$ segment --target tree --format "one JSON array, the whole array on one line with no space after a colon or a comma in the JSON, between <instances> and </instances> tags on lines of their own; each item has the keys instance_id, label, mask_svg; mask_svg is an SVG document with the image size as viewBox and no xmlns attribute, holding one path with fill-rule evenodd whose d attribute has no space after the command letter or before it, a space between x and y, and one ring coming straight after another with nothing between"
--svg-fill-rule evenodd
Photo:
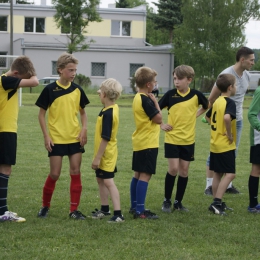
<instances>
[{"instance_id":1,"label":"tree","mask_svg":"<svg viewBox=\"0 0 260 260\"><path fill-rule=\"evenodd\" d=\"M245 40L245 36L243 32L245 25L250 19L259 17L260 5L257 0L184 0L182 9L183 23L175 30L174 45L174 53L179 63L183 63L191 65L194 69L197 76L214 78L226 67L230 66L234 61L235 54L238 48L244 44Z\"/></svg>"},{"instance_id":2,"label":"tree","mask_svg":"<svg viewBox=\"0 0 260 260\"><path fill-rule=\"evenodd\" d=\"M169 35L169 40L168 42L172 43L173 41L173 32L176 27L182 23L182 16L181 12L182 0L159 0L158 4L154 2L153 3L158 9L158 13L155 13L151 12L148 17L150 19L154 22L155 26L155 29L168 31Z\"/></svg>"},{"instance_id":3,"label":"tree","mask_svg":"<svg viewBox=\"0 0 260 260\"><path fill-rule=\"evenodd\" d=\"M69 40L67 47L69 53L86 50L90 46L86 42L86 38L85 34L87 33L86 27L88 26L89 22L100 22L102 21L95 7L99 4L99 0L53 0L52 2L56 9L56 14L54 15L54 19L58 28L61 28L62 33L66 33ZM89 41L92 42L92 40Z\"/></svg>"},{"instance_id":4,"label":"tree","mask_svg":"<svg viewBox=\"0 0 260 260\"><path fill-rule=\"evenodd\" d=\"M128 0L118 0L120 1L116 1L116 8L129 8L130 4L129 6Z\"/></svg>"}]
</instances>

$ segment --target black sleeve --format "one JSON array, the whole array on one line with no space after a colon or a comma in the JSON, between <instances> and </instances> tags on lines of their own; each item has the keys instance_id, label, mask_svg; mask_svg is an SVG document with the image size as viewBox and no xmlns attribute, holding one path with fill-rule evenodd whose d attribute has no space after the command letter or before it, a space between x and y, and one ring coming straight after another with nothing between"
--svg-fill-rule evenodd
<instances>
[{"instance_id":1,"label":"black sleeve","mask_svg":"<svg viewBox=\"0 0 260 260\"><path fill-rule=\"evenodd\" d=\"M36 105L39 107L45 109L43 110L47 110L50 104L50 100L49 91L48 87L46 86L42 91L35 104Z\"/></svg>"},{"instance_id":2,"label":"black sleeve","mask_svg":"<svg viewBox=\"0 0 260 260\"><path fill-rule=\"evenodd\" d=\"M81 93L80 102L80 106L82 109L85 108L86 105L90 103L90 102L87 97L83 89L81 87L79 88Z\"/></svg>"},{"instance_id":3,"label":"black sleeve","mask_svg":"<svg viewBox=\"0 0 260 260\"><path fill-rule=\"evenodd\" d=\"M102 123L102 127L101 136L102 138L108 141L110 141L112 132L113 122L113 108L109 108L111 109L106 110L103 115Z\"/></svg>"},{"instance_id":4,"label":"black sleeve","mask_svg":"<svg viewBox=\"0 0 260 260\"><path fill-rule=\"evenodd\" d=\"M211 118L212 112L212 107L206 112L206 116L209 118Z\"/></svg>"},{"instance_id":5,"label":"black sleeve","mask_svg":"<svg viewBox=\"0 0 260 260\"><path fill-rule=\"evenodd\" d=\"M11 90L9 89L17 90L17 88L18 88L21 81L21 79L14 77L6 76L2 76L1 79L3 88L5 89L3 90Z\"/></svg>"},{"instance_id":6,"label":"black sleeve","mask_svg":"<svg viewBox=\"0 0 260 260\"><path fill-rule=\"evenodd\" d=\"M160 108L160 109L164 109L164 108L169 106L169 92L171 91L167 91L159 101L158 103Z\"/></svg>"},{"instance_id":7,"label":"black sleeve","mask_svg":"<svg viewBox=\"0 0 260 260\"><path fill-rule=\"evenodd\" d=\"M151 120L155 115L159 113L159 112L155 106L154 102L148 97L144 95L141 95L142 101L142 106L145 112L149 118Z\"/></svg>"},{"instance_id":8,"label":"black sleeve","mask_svg":"<svg viewBox=\"0 0 260 260\"><path fill-rule=\"evenodd\" d=\"M204 95L204 94L199 91L198 92L199 105L203 105L201 106L205 109L208 109L208 100Z\"/></svg>"},{"instance_id":9,"label":"black sleeve","mask_svg":"<svg viewBox=\"0 0 260 260\"><path fill-rule=\"evenodd\" d=\"M234 118L235 120L236 118L236 105L234 101L229 98L226 98L227 103L226 106L225 114L230 114L230 115L233 121Z\"/></svg>"}]
</instances>

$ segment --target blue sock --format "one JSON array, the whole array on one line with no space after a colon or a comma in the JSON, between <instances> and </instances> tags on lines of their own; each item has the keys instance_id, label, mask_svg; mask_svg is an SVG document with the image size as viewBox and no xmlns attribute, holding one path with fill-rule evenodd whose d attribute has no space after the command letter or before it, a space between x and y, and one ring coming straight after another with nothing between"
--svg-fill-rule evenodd
<instances>
[{"instance_id":1,"label":"blue sock","mask_svg":"<svg viewBox=\"0 0 260 260\"><path fill-rule=\"evenodd\" d=\"M133 177L131 182L130 185L130 196L131 208L134 209L136 208L136 188L138 181L139 180Z\"/></svg>"},{"instance_id":2,"label":"blue sock","mask_svg":"<svg viewBox=\"0 0 260 260\"><path fill-rule=\"evenodd\" d=\"M136 198L137 202L136 207L136 212L140 214L141 213L145 210L145 202L148 185L148 182L141 181L139 180L136 187Z\"/></svg>"}]
</instances>

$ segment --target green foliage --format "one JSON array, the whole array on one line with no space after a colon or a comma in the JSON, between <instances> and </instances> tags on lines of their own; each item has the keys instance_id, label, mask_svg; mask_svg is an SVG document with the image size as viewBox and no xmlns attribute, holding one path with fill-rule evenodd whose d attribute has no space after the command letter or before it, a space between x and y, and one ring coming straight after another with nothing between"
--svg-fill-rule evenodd
<instances>
[{"instance_id":1,"label":"green foliage","mask_svg":"<svg viewBox=\"0 0 260 260\"><path fill-rule=\"evenodd\" d=\"M81 86L85 86L87 87L91 85L91 81L90 78L84 75L79 73L80 74L77 74L74 80L75 83Z\"/></svg>"},{"instance_id":2,"label":"green foliage","mask_svg":"<svg viewBox=\"0 0 260 260\"><path fill-rule=\"evenodd\" d=\"M84 34L88 33L87 32L86 28L90 22L100 22L102 21L97 11L96 7L99 3L99 0L52 0L52 2L55 7L57 12L54 16L54 19L57 25L57 28L61 28L63 32L66 32L69 40L67 47L69 53L86 50L89 46L86 42L86 38L87 38ZM94 41L90 40L89 43Z\"/></svg>"},{"instance_id":3,"label":"green foliage","mask_svg":"<svg viewBox=\"0 0 260 260\"><path fill-rule=\"evenodd\" d=\"M201 76L216 77L224 68L229 66L235 62L235 54L238 48L244 44L245 38L243 31L247 22L253 17L259 17L260 5L257 0L201 0L194 1L192 0L185 0L182 7L183 23L175 30L174 45L174 52L180 64L189 64L194 68L197 76Z\"/></svg>"},{"instance_id":4,"label":"green foliage","mask_svg":"<svg viewBox=\"0 0 260 260\"><path fill-rule=\"evenodd\" d=\"M173 32L176 27L180 24L182 23L182 16L181 12L182 0L159 0L159 2L158 3L154 2L152 3L157 6L158 10L158 13L152 13L154 12L149 13L148 18L152 20L157 30L162 29L168 32L169 34L169 38L168 43L172 43L173 37Z\"/></svg>"},{"instance_id":5,"label":"green foliage","mask_svg":"<svg viewBox=\"0 0 260 260\"><path fill-rule=\"evenodd\" d=\"M200 78L198 83L199 87L199 90L204 93L210 93L214 84L216 80L215 78L211 78L203 77L204 78Z\"/></svg>"},{"instance_id":6,"label":"green foliage","mask_svg":"<svg viewBox=\"0 0 260 260\"><path fill-rule=\"evenodd\" d=\"M254 49L255 55L255 65L253 66L251 70L253 70L260 71L260 50Z\"/></svg>"},{"instance_id":7,"label":"green foliage","mask_svg":"<svg viewBox=\"0 0 260 260\"><path fill-rule=\"evenodd\" d=\"M128 2L128 0L118 0L120 1L116 1L116 8L129 8L130 6Z\"/></svg>"},{"instance_id":8,"label":"green foliage","mask_svg":"<svg viewBox=\"0 0 260 260\"><path fill-rule=\"evenodd\" d=\"M136 89L135 74L134 76L134 73L130 79L130 86L134 94L135 93L137 92Z\"/></svg>"}]
</instances>

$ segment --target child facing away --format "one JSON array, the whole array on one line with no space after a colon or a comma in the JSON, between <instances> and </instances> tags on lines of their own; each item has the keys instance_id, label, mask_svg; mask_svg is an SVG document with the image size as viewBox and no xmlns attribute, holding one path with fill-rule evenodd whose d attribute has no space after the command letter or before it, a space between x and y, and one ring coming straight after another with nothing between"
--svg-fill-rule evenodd
<instances>
[{"instance_id":1,"label":"child facing away","mask_svg":"<svg viewBox=\"0 0 260 260\"><path fill-rule=\"evenodd\" d=\"M259 78L257 90L256 88L253 98L249 108L248 114L248 118L250 125L250 162L252 166L248 182L249 197L249 201L248 212L253 213L260 213L260 205L258 202L259 177L260 175L260 80Z\"/></svg>"},{"instance_id":2,"label":"child facing away","mask_svg":"<svg viewBox=\"0 0 260 260\"><path fill-rule=\"evenodd\" d=\"M59 80L50 84L45 87L35 104L40 107L39 116L39 121L44 138L44 144L48 154L50 165L50 171L43 188L42 207L38 213L38 217L42 218L46 218L49 211L52 197L55 188L56 182L59 178L61 171L63 156L68 156L70 165L70 175L71 179L70 186L70 210L69 217L73 219L78 219L83 220L87 217L78 210L82 190L80 166L81 166L82 155L85 151L84 146L87 142L87 116L84 109L89 101L82 88L73 82L76 75L78 61L72 54L64 53L57 59L57 71L59 75ZM47 109L49 110L48 119L48 125L49 133L47 130L45 118ZM81 128L77 115L80 112Z\"/></svg>"},{"instance_id":3,"label":"child facing away","mask_svg":"<svg viewBox=\"0 0 260 260\"><path fill-rule=\"evenodd\" d=\"M148 183L154 173L155 175L159 143L160 125L162 121L162 115L157 101L153 94L151 93L156 83L157 72L148 67L140 67L135 73L135 78L138 89L138 93L135 95L132 106L136 129L132 136L133 151L132 168L134 175L131 181L130 188L131 207L129 213L133 214L134 218L149 219L158 219L157 215L149 210L145 210L145 200L148 187Z\"/></svg>"},{"instance_id":4,"label":"child facing away","mask_svg":"<svg viewBox=\"0 0 260 260\"><path fill-rule=\"evenodd\" d=\"M91 217L94 219L100 219L110 215L108 197L110 193L114 210L114 216L107 222L115 223L124 222L124 218L121 212L119 192L114 182L114 177L117 170L116 165L118 153L117 144L117 135L119 123L119 110L118 106L115 102L122 92L122 87L120 83L113 78L109 78L102 83L98 92L100 100L104 107L99 114L97 119L95 135L94 158L92 162L92 169L95 170L97 183L98 183L101 205L101 209L93 211Z\"/></svg>"},{"instance_id":5,"label":"child facing away","mask_svg":"<svg viewBox=\"0 0 260 260\"><path fill-rule=\"evenodd\" d=\"M213 203L209 206L209 210L218 215L226 215L225 211L226 209L233 210L228 208L224 202L222 202L222 198L229 184L235 177L235 161L236 139L236 104L230 97L235 95L236 91L236 80L234 75L230 74L222 74L217 78L216 85L219 90L220 90L221 94L213 104L212 108L206 113L206 119L210 118L211 128L210 151L210 170L214 171L212 186L213 198Z\"/></svg>"},{"instance_id":6,"label":"child facing away","mask_svg":"<svg viewBox=\"0 0 260 260\"><path fill-rule=\"evenodd\" d=\"M19 217L17 213L9 211L7 204L8 181L12 170L12 165L16 165L17 136L18 105L18 89L26 87L34 87L39 84L34 67L28 56L20 56L14 60L9 71L0 76L0 222L10 221L17 222L25 222L26 218Z\"/></svg>"},{"instance_id":7,"label":"child facing away","mask_svg":"<svg viewBox=\"0 0 260 260\"><path fill-rule=\"evenodd\" d=\"M165 93L163 97L159 101L159 105L161 109L168 108L168 115L167 124L161 124L161 129L165 131L165 142L164 146L165 152L165 156L168 160L168 170L165 179L164 193L165 197L162 206L162 211L169 213L173 210L171 208L172 204L171 199L175 181L177 174L179 174L175 199L173 207L174 210L183 211L188 211L188 209L181 204L184 196L188 181L188 173L190 162L194 161L195 139L195 134L196 118L205 112L208 107L208 99L199 91L189 87L195 75L193 68L187 65L180 65L173 70L173 77L175 88ZM200 104L202 107L199 108Z\"/></svg>"}]
</instances>

